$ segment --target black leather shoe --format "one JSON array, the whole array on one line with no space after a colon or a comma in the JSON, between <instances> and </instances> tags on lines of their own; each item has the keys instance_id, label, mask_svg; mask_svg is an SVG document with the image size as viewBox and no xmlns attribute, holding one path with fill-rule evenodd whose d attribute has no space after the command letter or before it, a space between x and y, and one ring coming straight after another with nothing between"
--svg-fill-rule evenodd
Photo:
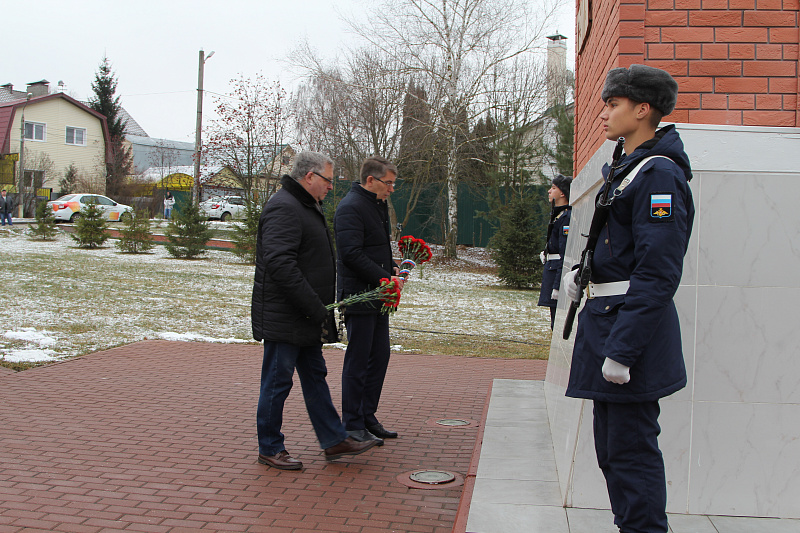
<instances>
[{"instance_id":1,"label":"black leather shoe","mask_svg":"<svg viewBox=\"0 0 800 533\"><path fill-rule=\"evenodd\" d=\"M259 454L258 463L267 465L282 470L298 470L302 469L302 462L291 457L287 451L284 450L273 456L270 456Z\"/></svg>"},{"instance_id":2,"label":"black leather shoe","mask_svg":"<svg viewBox=\"0 0 800 533\"><path fill-rule=\"evenodd\" d=\"M397 438L399 433L387 430L379 423L367 426L367 429L369 432L377 437L384 439L391 438Z\"/></svg>"},{"instance_id":3,"label":"black leather shoe","mask_svg":"<svg viewBox=\"0 0 800 533\"><path fill-rule=\"evenodd\" d=\"M347 431L348 435L358 442L373 440L377 441L375 446L383 446L384 442L383 439L379 438L364 428L363 430L351 430Z\"/></svg>"},{"instance_id":4,"label":"black leather shoe","mask_svg":"<svg viewBox=\"0 0 800 533\"><path fill-rule=\"evenodd\" d=\"M346 455L358 455L368 450L376 445L376 440L370 440L359 442L350 437L349 437L340 443L324 450L324 454L326 461L333 461L341 458Z\"/></svg>"}]
</instances>

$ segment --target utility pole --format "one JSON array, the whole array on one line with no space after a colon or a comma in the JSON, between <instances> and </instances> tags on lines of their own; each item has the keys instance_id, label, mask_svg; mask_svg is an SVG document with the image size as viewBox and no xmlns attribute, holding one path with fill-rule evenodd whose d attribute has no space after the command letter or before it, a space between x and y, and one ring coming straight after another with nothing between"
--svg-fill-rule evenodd
<instances>
[{"instance_id":1,"label":"utility pole","mask_svg":"<svg viewBox=\"0 0 800 533\"><path fill-rule=\"evenodd\" d=\"M208 56L204 56L204 52L201 48L199 52L198 85L197 104L197 117L195 137L195 152L194 171L192 195L192 201L196 204L199 200L199 180L200 172L201 150L202 145L201 140L202 116L203 89L204 67L204 63L214 55L214 50Z\"/></svg>"},{"instance_id":2,"label":"utility pole","mask_svg":"<svg viewBox=\"0 0 800 533\"><path fill-rule=\"evenodd\" d=\"M19 184L17 190L19 214L18 218L24 218L24 151L25 129L24 111L27 105L32 96L31 92L27 94L25 103L22 107L21 115L20 142L18 168L19 172L18 182Z\"/></svg>"}]
</instances>

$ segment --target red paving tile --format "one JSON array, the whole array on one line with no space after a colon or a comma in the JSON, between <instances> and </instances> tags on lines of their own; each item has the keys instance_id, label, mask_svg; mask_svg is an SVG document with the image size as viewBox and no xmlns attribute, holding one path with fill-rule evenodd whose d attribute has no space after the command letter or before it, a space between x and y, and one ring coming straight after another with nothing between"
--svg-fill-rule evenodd
<instances>
[{"instance_id":1,"label":"red paving tile","mask_svg":"<svg viewBox=\"0 0 800 533\"><path fill-rule=\"evenodd\" d=\"M288 450L305 463L303 472L278 471L258 464L255 421L262 350L260 346L146 341L19 373L0 372L0 532L45 530L71 532L123 531L162 532L193 531L346 532L402 532L439 533L452 531L464 485L432 491L409 488L396 481L397 475L417 469L441 469L467 476L480 427L451 428L428 424L430 419L451 418L481 420L492 378L544 379L545 361L392 354L379 416L386 426L399 431L402 437L356 457L326 464L310 425L297 379L286 405L283 429ZM330 385L336 406L340 405L341 351L326 351Z\"/></svg>"}]
</instances>

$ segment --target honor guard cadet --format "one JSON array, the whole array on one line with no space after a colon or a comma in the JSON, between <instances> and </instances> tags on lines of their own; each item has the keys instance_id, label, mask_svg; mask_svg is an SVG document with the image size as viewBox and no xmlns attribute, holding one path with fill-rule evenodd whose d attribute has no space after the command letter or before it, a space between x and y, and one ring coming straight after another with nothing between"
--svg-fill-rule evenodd
<instances>
[{"instance_id":1,"label":"honor guard cadet","mask_svg":"<svg viewBox=\"0 0 800 533\"><path fill-rule=\"evenodd\" d=\"M551 213L547 231L546 248L540 255L544 268L538 305L550 308L552 331L554 324L564 258L569 230L571 207L569 203L569 196L572 179L559 174L553 178L551 186L548 192L548 197L551 204Z\"/></svg>"},{"instance_id":2,"label":"honor guard cadet","mask_svg":"<svg viewBox=\"0 0 800 533\"><path fill-rule=\"evenodd\" d=\"M678 288L694 216L694 204L688 183L692 176L690 164L674 124L657 130L661 117L672 112L677 99L678 85L666 71L641 65L609 70L601 96L605 104L600 118L606 139L623 141L625 150L602 170L605 183L596 199L593 229L599 216L606 219L594 237L595 246L584 251L585 262L564 276L565 291L576 302L588 271L585 306L579 314L570 375L566 396L593 400L595 445L598 462L606 480L614 521L621 533L667 533L665 469L658 443L660 400L687 385L678 316L673 298Z\"/></svg>"}]
</instances>

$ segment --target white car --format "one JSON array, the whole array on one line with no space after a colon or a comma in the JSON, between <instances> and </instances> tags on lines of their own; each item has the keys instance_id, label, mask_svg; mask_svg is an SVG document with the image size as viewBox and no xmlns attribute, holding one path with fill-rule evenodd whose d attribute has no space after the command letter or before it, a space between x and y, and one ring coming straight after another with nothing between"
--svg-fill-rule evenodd
<instances>
[{"instance_id":1,"label":"white car","mask_svg":"<svg viewBox=\"0 0 800 533\"><path fill-rule=\"evenodd\" d=\"M133 216L133 207L118 203L105 196L92 194L82 194L78 193L65 195L53 201L47 202L47 205L53 209L55 219L58 221L65 221L74 222L83 215L80 214L90 203L94 203L109 221L120 221Z\"/></svg>"},{"instance_id":2,"label":"white car","mask_svg":"<svg viewBox=\"0 0 800 533\"><path fill-rule=\"evenodd\" d=\"M200 210L210 219L219 219L224 222L232 218L244 218L246 213L246 207L244 199L240 196L230 196L226 197L213 197L205 201L200 203Z\"/></svg>"}]
</instances>

